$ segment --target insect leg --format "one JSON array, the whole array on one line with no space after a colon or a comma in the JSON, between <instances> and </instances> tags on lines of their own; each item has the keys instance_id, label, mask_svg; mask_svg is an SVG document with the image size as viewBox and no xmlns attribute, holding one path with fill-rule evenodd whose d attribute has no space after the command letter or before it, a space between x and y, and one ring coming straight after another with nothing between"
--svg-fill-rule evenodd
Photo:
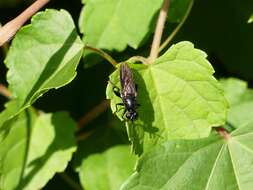
<instances>
[{"instance_id":1,"label":"insect leg","mask_svg":"<svg viewBox=\"0 0 253 190\"><path fill-rule=\"evenodd\" d=\"M113 89L114 94L119 97L121 97L120 93L120 89L118 87L114 86Z\"/></svg>"},{"instance_id":2,"label":"insect leg","mask_svg":"<svg viewBox=\"0 0 253 190\"><path fill-rule=\"evenodd\" d=\"M126 113L127 110L125 109L121 117L123 120L126 120L124 117Z\"/></svg>"},{"instance_id":3,"label":"insect leg","mask_svg":"<svg viewBox=\"0 0 253 190\"><path fill-rule=\"evenodd\" d=\"M121 97L120 94L120 90L114 83L109 80L108 82L113 86L113 91L116 96Z\"/></svg>"},{"instance_id":4,"label":"insect leg","mask_svg":"<svg viewBox=\"0 0 253 190\"><path fill-rule=\"evenodd\" d=\"M123 107L119 109L118 110L118 106L124 106L124 104L122 103L117 103L116 105L116 109L115 113L119 111L124 108L125 107Z\"/></svg>"}]
</instances>

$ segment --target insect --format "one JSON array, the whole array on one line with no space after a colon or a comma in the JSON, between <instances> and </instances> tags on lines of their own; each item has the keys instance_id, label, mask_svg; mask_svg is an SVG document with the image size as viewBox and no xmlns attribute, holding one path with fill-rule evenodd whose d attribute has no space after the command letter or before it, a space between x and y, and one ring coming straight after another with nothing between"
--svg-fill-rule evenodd
<instances>
[{"instance_id":1,"label":"insect","mask_svg":"<svg viewBox=\"0 0 253 190\"><path fill-rule=\"evenodd\" d=\"M127 119L132 121L136 120L138 116L137 109L140 105L138 104L136 99L137 97L137 86L134 82L133 75L131 70L127 64L128 63L122 63L120 67L120 78L121 90L116 86L112 83L114 87L113 86L113 90L116 96L120 97L122 99L122 103L117 103L116 106L116 112L117 112L121 109L118 109L118 106L124 106L124 111L122 116L123 120L125 115Z\"/></svg>"}]
</instances>

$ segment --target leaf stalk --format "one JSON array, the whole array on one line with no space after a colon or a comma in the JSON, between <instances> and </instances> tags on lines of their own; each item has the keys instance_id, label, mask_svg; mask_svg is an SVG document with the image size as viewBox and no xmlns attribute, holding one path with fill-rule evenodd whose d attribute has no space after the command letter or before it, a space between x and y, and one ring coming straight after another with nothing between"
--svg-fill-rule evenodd
<instances>
[{"instance_id":1,"label":"leaf stalk","mask_svg":"<svg viewBox=\"0 0 253 190\"><path fill-rule=\"evenodd\" d=\"M214 129L220 134L218 135L220 135L227 141L231 138L230 134L222 127L218 127Z\"/></svg>"},{"instance_id":2,"label":"leaf stalk","mask_svg":"<svg viewBox=\"0 0 253 190\"><path fill-rule=\"evenodd\" d=\"M149 64L153 63L158 56L159 52L159 48L162 36L163 31L167 16L170 3L170 0L164 0L163 3L162 7L160 11L156 26L155 32L152 44L149 59Z\"/></svg>"},{"instance_id":3,"label":"leaf stalk","mask_svg":"<svg viewBox=\"0 0 253 190\"><path fill-rule=\"evenodd\" d=\"M108 54L104 51L100 49L95 48L87 45L85 45L84 49L87 49L92 51L98 54L109 62L113 67L117 68L116 66L118 63Z\"/></svg>"},{"instance_id":4,"label":"leaf stalk","mask_svg":"<svg viewBox=\"0 0 253 190\"><path fill-rule=\"evenodd\" d=\"M90 122L96 118L102 113L106 111L110 104L109 100L103 100L102 102L97 105L86 114L79 119L78 124L78 130L79 130L85 126Z\"/></svg>"},{"instance_id":5,"label":"leaf stalk","mask_svg":"<svg viewBox=\"0 0 253 190\"><path fill-rule=\"evenodd\" d=\"M64 172L63 173L59 173L60 176L72 189L77 190L83 190L83 188L71 178Z\"/></svg>"},{"instance_id":6,"label":"leaf stalk","mask_svg":"<svg viewBox=\"0 0 253 190\"><path fill-rule=\"evenodd\" d=\"M7 87L2 84L0 84L0 94L9 99L11 98L11 94L9 90L8 91Z\"/></svg>"},{"instance_id":7,"label":"leaf stalk","mask_svg":"<svg viewBox=\"0 0 253 190\"><path fill-rule=\"evenodd\" d=\"M37 0L18 16L14 19L10 21L1 28L0 29L0 46L1 46L10 40L16 33L25 23L29 19L44 6L51 0Z\"/></svg>"},{"instance_id":8,"label":"leaf stalk","mask_svg":"<svg viewBox=\"0 0 253 190\"><path fill-rule=\"evenodd\" d=\"M177 26L173 31L162 44L159 49L159 52L161 52L171 41L176 35L183 25L188 17L190 13L194 3L194 0L191 0L191 1L185 14L183 18Z\"/></svg>"}]
</instances>

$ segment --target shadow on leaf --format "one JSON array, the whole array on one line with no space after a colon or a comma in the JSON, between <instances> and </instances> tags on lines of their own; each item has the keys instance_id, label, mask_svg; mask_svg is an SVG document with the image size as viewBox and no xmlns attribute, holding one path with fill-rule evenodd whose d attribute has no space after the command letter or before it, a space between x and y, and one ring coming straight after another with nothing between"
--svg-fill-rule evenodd
<instances>
[{"instance_id":1,"label":"shadow on leaf","mask_svg":"<svg viewBox=\"0 0 253 190\"><path fill-rule=\"evenodd\" d=\"M133 151L138 155L142 154L143 150L143 146L145 133L144 132L148 133L150 138L154 137L158 131L158 128L154 127L152 124L154 120L154 112L150 97L149 96L148 90L142 77L139 73L142 70L138 71L136 69L132 69L134 76L135 81L138 86L138 92L137 100L139 104L140 102L140 106L138 109L139 119L133 123L129 122L127 122L127 127L130 141L134 142L133 143Z\"/></svg>"},{"instance_id":2,"label":"shadow on leaf","mask_svg":"<svg viewBox=\"0 0 253 190\"><path fill-rule=\"evenodd\" d=\"M61 64L66 54L72 46L75 41L78 37L74 28L71 33L70 33L68 37L65 41L62 46L50 59L45 66L38 79L27 96L23 104L25 105L29 102L31 101L32 102L41 94L46 91L47 91L47 89L43 89L43 85L46 83L49 78L54 76L55 73Z\"/></svg>"},{"instance_id":3,"label":"shadow on leaf","mask_svg":"<svg viewBox=\"0 0 253 190\"><path fill-rule=\"evenodd\" d=\"M16 190L24 189L37 174L42 171L44 166L50 163L51 163L50 158L54 156L57 152L63 152L71 148L73 148L74 144L74 135L73 137L69 134L69 130L63 128L65 125L65 127L69 127L72 123L68 123L66 120L63 124L62 117L63 119L62 114L53 114L50 122L53 128L54 132L52 132L54 135L53 140L47 148L45 152L43 155L27 163L27 159L30 152L31 146L31 137L27 138L27 143L25 159L21 177L22 179L19 184L16 188ZM52 168L46 168L46 170L52 170ZM73 136L74 134L74 129L73 131ZM29 142L29 146L28 148L28 144Z\"/></svg>"}]
</instances>

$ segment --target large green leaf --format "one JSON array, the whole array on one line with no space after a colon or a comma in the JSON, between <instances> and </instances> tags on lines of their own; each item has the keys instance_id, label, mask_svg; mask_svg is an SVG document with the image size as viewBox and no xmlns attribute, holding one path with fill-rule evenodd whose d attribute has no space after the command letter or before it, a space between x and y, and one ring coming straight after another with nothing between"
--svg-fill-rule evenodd
<instances>
[{"instance_id":1,"label":"large green leaf","mask_svg":"<svg viewBox=\"0 0 253 190\"><path fill-rule=\"evenodd\" d=\"M17 34L13 41L6 59L5 62L9 70L8 69L7 79L9 84L9 88L13 96L15 103L8 104L6 111L0 114L0 127L3 122L13 116L18 112L32 104L35 100L48 90L54 88L58 88L63 86L70 82L76 76L76 68L82 54L83 48L83 44L76 32L74 23L70 15L66 11L46 10L35 15L32 20L30 25L23 27Z\"/></svg>"},{"instance_id":2,"label":"large green leaf","mask_svg":"<svg viewBox=\"0 0 253 190\"><path fill-rule=\"evenodd\" d=\"M214 71L211 65L206 59L206 53L194 48L190 42L180 42L169 49L164 55L160 57L151 65L135 64L129 64L132 68L136 82L138 86L138 101L141 105L138 109L139 115L139 119L135 122L135 126L130 126L141 137L141 128L155 135L153 138L147 138L146 134L144 144L148 146L157 144L168 139L179 139L177 138L190 139L204 137L208 136L212 127L221 125L225 123L227 108L227 102L224 97L222 87L212 75ZM107 89L107 98L111 100L111 107L114 113L116 108L115 104L121 102L120 98L116 97L112 91L112 86L109 82ZM110 76L110 80L119 87L119 71L117 70ZM121 118L122 112L117 112L118 117ZM157 129L158 132L154 133Z\"/></svg>"},{"instance_id":3,"label":"large green leaf","mask_svg":"<svg viewBox=\"0 0 253 190\"><path fill-rule=\"evenodd\" d=\"M120 186L127 178L133 171L134 166L136 159L130 152L129 146L125 146L116 146L112 148L108 149L108 150L101 154L95 154L90 156L84 160L80 169L80 180L83 187L88 190L118 190Z\"/></svg>"},{"instance_id":4,"label":"large green leaf","mask_svg":"<svg viewBox=\"0 0 253 190\"><path fill-rule=\"evenodd\" d=\"M247 88L247 83L241 80L233 78L228 78L230 79L222 79L221 82L223 84L225 92L225 95L230 105L230 108L228 114L227 123L233 127L236 127L241 126L250 122L253 121L253 90Z\"/></svg>"},{"instance_id":5,"label":"large green leaf","mask_svg":"<svg viewBox=\"0 0 253 190\"><path fill-rule=\"evenodd\" d=\"M119 0L86 0L85 5L81 13L79 23L80 30L84 35L84 41L88 44L100 48L111 50L123 51L128 45L134 48L137 48L145 38L147 34L150 34L152 30L152 20L158 11L161 6L162 0Z\"/></svg>"},{"instance_id":6,"label":"large green leaf","mask_svg":"<svg viewBox=\"0 0 253 190\"><path fill-rule=\"evenodd\" d=\"M111 121L106 124L101 126L97 127L95 132L94 132L89 136L86 138L81 140L78 144L78 148L75 154L73 162L72 162L77 171L79 171L82 161L92 154L99 153L103 152L109 148L120 144L129 144L126 133L124 129L124 124L120 122L116 117L108 119Z\"/></svg>"},{"instance_id":7,"label":"large green leaf","mask_svg":"<svg viewBox=\"0 0 253 190\"><path fill-rule=\"evenodd\" d=\"M225 139L220 136L214 136L203 139L195 140L191 140L169 141L155 148L141 158L135 172L125 183L122 187L121 190L165 190L169 189L184 190L194 189L195 190L222 190L226 189L233 190L247 190L252 189L253 183L253 145L252 141L253 135L253 123L239 128L226 138Z\"/></svg>"},{"instance_id":8,"label":"large green leaf","mask_svg":"<svg viewBox=\"0 0 253 190\"><path fill-rule=\"evenodd\" d=\"M28 190L40 189L52 178L55 173L64 171L73 153L76 149L74 136L75 124L67 114L62 112L51 114L44 114L38 117L33 110L25 111L17 116L16 120L12 120L11 126L12 126L8 134L1 143L0 156L0 189L7 190L19 189Z\"/></svg>"}]
</instances>

